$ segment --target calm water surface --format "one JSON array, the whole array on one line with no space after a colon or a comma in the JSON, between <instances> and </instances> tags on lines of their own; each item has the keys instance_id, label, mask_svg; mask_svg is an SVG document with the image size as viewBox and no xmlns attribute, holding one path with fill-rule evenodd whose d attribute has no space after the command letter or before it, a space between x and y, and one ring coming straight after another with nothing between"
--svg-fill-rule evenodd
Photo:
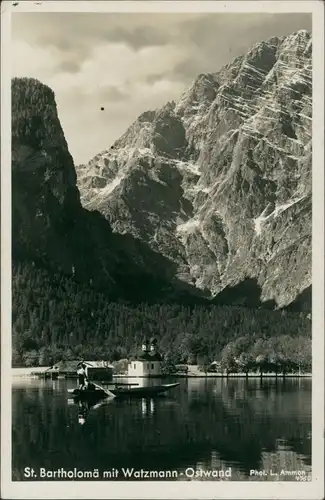
<instances>
[{"instance_id":1,"label":"calm water surface","mask_svg":"<svg viewBox=\"0 0 325 500\"><path fill-rule=\"evenodd\" d=\"M13 381L12 447L13 451L13 480L25 480L24 467L32 467L37 471L41 467L52 470L60 468L86 470L97 468L101 471L131 467L152 470L178 470L180 480L190 480L185 473L187 468L198 470L225 469L231 466L232 480L278 480L278 476L250 477L250 469L280 471L280 469L305 471L308 475L311 470L311 379L299 379L282 381L253 379L247 381L243 379L178 379L180 386L160 398L123 401L112 400L87 410L84 426L79 423L80 408L69 399L68 388L75 387L76 382L63 380L49 381L16 377ZM294 476L285 476L280 480L295 480Z\"/></svg>"}]
</instances>

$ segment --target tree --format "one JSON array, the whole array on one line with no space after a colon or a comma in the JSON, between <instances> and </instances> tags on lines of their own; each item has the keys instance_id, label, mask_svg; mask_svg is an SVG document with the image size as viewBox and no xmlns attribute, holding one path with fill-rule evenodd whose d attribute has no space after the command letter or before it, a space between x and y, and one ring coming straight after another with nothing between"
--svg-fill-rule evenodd
<instances>
[{"instance_id":1,"label":"tree","mask_svg":"<svg viewBox=\"0 0 325 500\"><path fill-rule=\"evenodd\" d=\"M23 361L25 366L28 367L34 367L38 366L39 358L39 356L38 351L34 350L30 350L32 351L28 351L23 354Z\"/></svg>"},{"instance_id":2,"label":"tree","mask_svg":"<svg viewBox=\"0 0 325 500\"><path fill-rule=\"evenodd\" d=\"M248 376L249 371L253 371L256 367L256 362L253 357L249 352L242 352L237 360L237 364L240 371L246 372L246 376Z\"/></svg>"},{"instance_id":3,"label":"tree","mask_svg":"<svg viewBox=\"0 0 325 500\"><path fill-rule=\"evenodd\" d=\"M208 356L206 355L199 355L197 359L198 365L199 370L205 372L203 373L207 374L209 366L211 364Z\"/></svg>"},{"instance_id":4,"label":"tree","mask_svg":"<svg viewBox=\"0 0 325 500\"><path fill-rule=\"evenodd\" d=\"M38 365L41 366L49 366L51 363L50 355L49 351L47 347L41 347L38 353Z\"/></svg>"},{"instance_id":5,"label":"tree","mask_svg":"<svg viewBox=\"0 0 325 500\"><path fill-rule=\"evenodd\" d=\"M312 344L310 339L303 337L298 337L293 339L292 346L292 352L291 354L293 363L295 364L297 368L299 373L302 371L310 371L312 363L311 357L312 353Z\"/></svg>"},{"instance_id":6,"label":"tree","mask_svg":"<svg viewBox=\"0 0 325 500\"><path fill-rule=\"evenodd\" d=\"M255 360L256 366L258 367L261 377L263 374L266 370L268 366L268 358L266 354L261 354L257 356Z\"/></svg>"},{"instance_id":7,"label":"tree","mask_svg":"<svg viewBox=\"0 0 325 500\"><path fill-rule=\"evenodd\" d=\"M165 356L161 364L161 370L162 374L167 375L175 374L177 371L175 360L175 357L173 356Z\"/></svg>"},{"instance_id":8,"label":"tree","mask_svg":"<svg viewBox=\"0 0 325 500\"><path fill-rule=\"evenodd\" d=\"M23 362L22 356L21 355L19 351L15 348L13 348L12 351L12 366L15 367L20 367Z\"/></svg>"},{"instance_id":9,"label":"tree","mask_svg":"<svg viewBox=\"0 0 325 500\"><path fill-rule=\"evenodd\" d=\"M143 303L112 302L106 293L98 291L89 284L79 283L59 272L38 267L36 263L13 263L12 314L13 327L12 346L14 350L13 363L24 363L23 354L29 351L38 351L39 363L51 364L60 361L63 357L77 359L81 358L92 359L113 358L126 358L136 353L149 324L162 353L170 357L173 364L183 363L202 364L201 359L205 356L212 360L222 360L224 369L231 371L256 369L256 357L262 355L268 356L262 370L311 370L311 323L307 317L298 313L276 311L256 310L235 306L196 305L191 307L172 303L149 304Z\"/></svg>"},{"instance_id":10,"label":"tree","mask_svg":"<svg viewBox=\"0 0 325 500\"><path fill-rule=\"evenodd\" d=\"M279 371L283 373L284 377L286 373L293 366L292 351L293 343L292 345L293 338L288 335L283 335L275 338L277 350L277 356Z\"/></svg>"},{"instance_id":11,"label":"tree","mask_svg":"<svg viewBox=\"0 0 325 500\"><path fill-rule=\"evenodd\" d=\"M246 335L238 338L233 342L233 353L236 358L237 358L243 353L247 353L249 350L252 344L253 340L251 336L250 335Z\"/></svg>"},{"instance_id":12,"label":"tree","mask_svg":"<svg viewBox=\"0 0 325 500\"><path fill-rule=\"evenodd\" d=\"M236 351L236 347L234 347L234 342L229 342L222 351L221 356L221 368L226 371L227 375L232 372L234 372L237 370L237 366L235 360L234 354Z\"/></svg>"}]
</instances>

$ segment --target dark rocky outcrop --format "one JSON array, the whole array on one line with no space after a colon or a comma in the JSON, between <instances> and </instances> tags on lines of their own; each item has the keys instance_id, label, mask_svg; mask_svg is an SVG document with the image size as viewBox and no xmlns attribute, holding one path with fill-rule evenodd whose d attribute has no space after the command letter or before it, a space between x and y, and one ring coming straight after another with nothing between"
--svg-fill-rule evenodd
<instances>
[{"instance_id":1,"label":"dark rocky outcrop","mask_svg":"<svg viewBox=\"0 0 325 500\"><path fill-rule=\"evenodd\" d=\"M99 212L86 210L81 206L79 191L76 185L76 171L58 117L54 94L51 89L34 79L17 78L12 80L12 253L14 262L24 261L72 276L78 281L105 291L110 299L124 298L139 301L144 300L153 301L172 297L176 300L191 300L191 286L175 279L176 270L173 263L141 241L128 234L122 235L113 233L109 224Z\"/></svg>"}]
</instances>

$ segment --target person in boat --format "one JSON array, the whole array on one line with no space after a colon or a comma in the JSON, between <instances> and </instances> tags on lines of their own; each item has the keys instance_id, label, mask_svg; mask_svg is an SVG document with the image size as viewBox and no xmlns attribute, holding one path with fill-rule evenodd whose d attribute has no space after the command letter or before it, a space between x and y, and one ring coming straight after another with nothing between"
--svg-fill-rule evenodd
<instances>
[{"instance_id":1,"label":"person in boat","mask_svg":"<svg viewBox=\"0 0 325 500\"><path fill-rule=\"evenodd\" d=\"M86 363L80 363L79 362L77 371L79 387L80 390L84 390L87 388L88 384L87 368L85 364Z\"/></svg>"}]
</instances>

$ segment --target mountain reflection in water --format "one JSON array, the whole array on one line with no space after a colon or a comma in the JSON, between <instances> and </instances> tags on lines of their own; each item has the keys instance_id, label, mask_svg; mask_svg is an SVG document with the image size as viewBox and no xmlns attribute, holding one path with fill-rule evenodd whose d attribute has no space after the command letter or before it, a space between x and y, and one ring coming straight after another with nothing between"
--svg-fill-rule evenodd
<instances>
[{"instance_id":1,"label":"mountain reflection in water","mask_svg":"<svg viewBox=\"0 0 325 500\"><path fill-rule=\"evenodd\" d=\"M184 473L186 468L203 469L221 469L232 468L232 479L266 480L279 479L275 477L253 477L249 475L251 469L269 469L304 470L307 474L311 469L311 379L264 380L224 379L216 378L180 379L180 386L164 396L153 399L116 400L112 399L91 405L80 405L69 399L67 389L73 387L76 382L63 380L51 381L18 378L13 380L12 448L13 452L13 480L24 480L23 473L24 467L55 469L60 468L97 469L101 471L113 468L131 467L154 470L177 470ZM293 476L282 480L296 480Z\"/></svg>"}]
</instances>

